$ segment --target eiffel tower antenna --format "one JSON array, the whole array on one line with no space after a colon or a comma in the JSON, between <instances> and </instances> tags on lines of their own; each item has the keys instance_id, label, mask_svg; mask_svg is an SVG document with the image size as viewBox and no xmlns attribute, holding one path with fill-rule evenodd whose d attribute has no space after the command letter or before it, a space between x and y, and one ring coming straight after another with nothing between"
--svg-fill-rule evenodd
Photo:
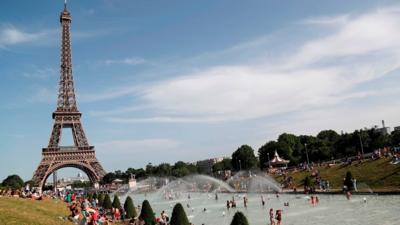
<instances>
[{"instance_id":1,"label":"eiffel tower antenna","mask_svg":"<svg viewBox=\"0 0 400 225\"><path fill-rule=\"evenodd\" d=\"M39 190L44 186L45 182L50 175L59 169L67 167L72 167L80 169L87 174L92 183L96 186L106 173L97 159L95 155L95 151L94 146L89 145L81 121L81 114L78 109L75 96L74 83L72 71L72 66L70 28L72 19L70 13L66 8L67 1L65 0L64 5L64 9L60 15L60 21L62 29L60 75L57 105L56 109L53 113L53 127L48 146L42 149L42 159L32 179ZM73 142L73 146L60 146L60 142L62 135L63 128L72 130Z\"/></svg>"}]
</instances>

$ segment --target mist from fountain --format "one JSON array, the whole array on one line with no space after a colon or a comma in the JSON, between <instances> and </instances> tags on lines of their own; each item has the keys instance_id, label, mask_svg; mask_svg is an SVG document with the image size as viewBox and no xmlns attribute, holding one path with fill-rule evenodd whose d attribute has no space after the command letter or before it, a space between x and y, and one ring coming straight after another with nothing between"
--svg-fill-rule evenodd
<instances>
[{"instance_id":1,"label":"mist from fountain","mask_svg":"<svg viewBox=\"0 0 400 225\"><path fill-rule=\"evenodd\" d=\"M281 192L282 190L279 184L271 177L260 171L255 172L253 171L240 171L237 173L227 181L230 185L234 187L238 192L258 193L269 192Z\"/></svg>"}]
</instances>

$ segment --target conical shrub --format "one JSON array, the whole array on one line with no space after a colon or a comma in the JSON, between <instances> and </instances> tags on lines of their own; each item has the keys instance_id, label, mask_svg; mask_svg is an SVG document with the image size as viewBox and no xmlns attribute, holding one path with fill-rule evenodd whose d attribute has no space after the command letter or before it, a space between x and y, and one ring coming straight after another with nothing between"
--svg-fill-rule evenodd
<instances>
[{"instance_id":1,"label":"conical shrub","mask_svg":"<svg viewBox=\"0 0 400 225\"><path fill-rule=\"evenodd\" d=\"M86 198L90 201L92 201L92 193L88 193Z\"/></svg>"},{"instance_id":2,"label":"conical shrub","mask_svg":"<svg viewBox=\"0 0 400 225\"><path fill-rule=\"evenodd\" d=\"M120 209L121 208L121 204L118 196L116 195L115 195L113 200L112 205L113 208L117 208Z\"/></svg>"},{"instance_id":3,"label":"conical shrub","mask_svg":"<svg viewBox=\"0 0 400 225\"><path fill-rule=\"evenodd\" d=\"M104 198L105 198L104 194L100 193L98 196L98 204L99 206L103 206Z\"/></svg>"},{"instance_id":4,"label":"conical shrub","mask_svg":"<svg viewBox=\"0 0 400 225\"><path fill-rule=\"evenodd\" d=\"M242 212L236 212L231 223L231 225L249 225L249 224L247 219Z\"/></svg>"},{"instance_id":5,"label":"conical shrub","mask_svg":"<svg viewBox=\"0 0 400 225\"><path fill-rule=\"evenodd\" d=\"M126 218L128 219L136 217L137 215L136 209L135 209L133 201L131 197L129 196L128 196L125 201L124 205L124 209L126 213Z\"/></svg>"},{"instance_id":6,"label":"conical shrub","mask_svg":"<svg viewBox=\"0 0 400 225\"><path fill-rule=\"evenodd\" d=\"M178 203L174 206L170 223L170 225L190 225L190 224L187 217L183 207L180 203Z\"/></svg>"},{"instance_id":7,"label":"conical shrub","mask_svg":"<svg viewBox=\"0 0 400 225\"><path fill-rule=\"evenodd\" d=\"M98 196L96 192L94 193L93 194L92 198L94 199L98 199Z\"/></svg>"},{"instance_id":8,"label":"conical shrub","mask_svg":"<svg viewBox=\"0 0 400 225\"><path fill-rule=\"evenodd\" d=\"M141 212L140 214L140 218L144 220L145 224L146 225L154 225L156 224L155 219L155 215L148 201L146 200L144 200L142 204Z\"/></svg>"},{"instance_id":9,"label":"conical shrub","mask_svg":"<svg viewBox=\"0 0 400 225\"><path fill-rule=\"evenodd\" d=\"M112 203L109 195L107 194L106 194L104 199L103 206L104 209L112 209Z\"/></svg>"}]
</instances>

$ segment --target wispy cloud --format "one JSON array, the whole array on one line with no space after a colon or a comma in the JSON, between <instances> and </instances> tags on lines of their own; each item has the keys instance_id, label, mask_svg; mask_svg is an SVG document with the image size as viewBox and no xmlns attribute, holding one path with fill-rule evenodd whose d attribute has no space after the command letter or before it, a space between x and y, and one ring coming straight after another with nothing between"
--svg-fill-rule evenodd
<instances>
[{"instance_id":1,"label":"wispy cloud","mask_svg":"<svg viewBox=\"0 0 400 225\"><path fill-rule=\"evenodd\" d=\"M313 25L324 25L322 26L331 25L342 25L348 22L349 20L350 15L348 14L346 14L344 15L333 16L323 17L307 18L307 19L300 21L299 25L300 24Z\"/></svg>"},{"instance_id":2,"label":"wispy cloud","mask_svg":"<svg viewBox=\"0 0 400 225\"><path fill-rule=\"evenodd\" d=\"M112 59L104 60L104 64L109 65L117 64L134 65L138 65L147 63L147 61L145 59L137 57L127 57L129 58L117 59Z\"/></svg>"},{"instance_id":3,"label":"wispy cloud","mask_svg":"<svg viewBox=\"0 0 400 225\"><path fill-rule=\"evenodd\" d=\"M221 65L209 67L192 73L144 86L138 96L140 100L153 107L153 113L149 117L109 116L108 121L116 122L210 122L253 119L288 112L334 105L356 98L361 98L366 96L364 91L360 91L355 88L364 83L384 76L400 66L400 30L400 15L398 11L389 9L385 10L381 9L358 15L350 15L328 18L314 18L306 24L301 24L297 26L313 26L317 29L325 24L324 30L329 29L329 33L322 37L310 37L295 49L288 49L274 54L281 57L254 58L254 63L249 62L235 65ZM332 22L338 26L332 27ZM249 46L242 44L238 46Z\"/></svg>"},{"instance_id":4,"label":"wispy cloud","mask_svg":"<svg viewBox=\"0 0 400 225\"><path fill-rule=\"evenodd\" d=\"M51 90L47 88L42 87L37 89L36 89L34 93L29 97L27 99L28 102L31 103L47 103L56 102L56 97L55 92L56 94L56 88L53 89L55 90Z\"/></svg>"},{"instance_id":5,"label":"wispy cloud","mask_svg":"<svg viewBox=\"0 0 400 225\"><path fill-rule=\"evenodd\" d=\"M0 28L0 47L5 47L13 45L31 43L43 43L47 40L50 39L55 32L55 30L43 30L36 32L31 32L20 29L9 24L7 25L1 25Z\"/></svg>"},{"instance_id":6,"label":"wispy cloud","mask_svg":"<svg viewBox=\"0 0 400 225\"><path fill-rule=\"evenodd\" d=\"M31 70L33 71L27 72L22 73L23 77L33 79L38 79L43 80L47 79L52 76L57 75L58 75L58 71L56 69L48 67L44 67L46 68L35 68Z\"/></svg>"}]
</instances>

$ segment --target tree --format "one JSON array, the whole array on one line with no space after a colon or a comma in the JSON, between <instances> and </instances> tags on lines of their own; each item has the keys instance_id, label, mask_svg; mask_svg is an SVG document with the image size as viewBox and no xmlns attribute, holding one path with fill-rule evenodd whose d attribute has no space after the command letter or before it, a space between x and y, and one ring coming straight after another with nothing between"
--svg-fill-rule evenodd
<instances>
[{"instance_id":1,"label":"tree","mask_svg":"<svg viewBox=\"0 0 400 225\"><path fill-rule=\"evenodd\" d=\"M259 153L260 169L264 169L268 167L269 160L270 160L274 157L274 153L278 148L279 150L279 146L278 142L274 141L269 141L261 147L259 148L258 153Z\"/></svg>"},{"instance_id":2,"label":"tree","mask_svg":"<svg viewBox=\"0 0 400 225\"><path fill-rule=\"evenodd\" d=\"M295 164L298 163L302 156L304 155L302 150L304 149L304 143L301 142L299 137L296 136L296 135L284 133L278 137L278 144L279 148L277 149L282 157L286 159L290 160L291 164Z\"/></svg>"},{"instance_id":3,"label":"tree","mask_svg":"<svg viewBox=\"0 0 400 225\"><path fill-rule=\"evenodd\" d=\"M109 195L107 193L104 198L104 201L102 205L104 209L112 209L112 203Z\"/></svg>"},{"instance_id":4,"label":"tree","mask_svg":"<svg viewBox=\"0 0 400 225\"><path fill-rule=\"evenodd\" d=\"M307 192L305 193L309 192L310 188L311 190L311 180L309 176L306 176L303 182L304 186L304 192Z\"/></svg>"},{"instance_id":5,"label":"tree","mask_svg":"<svg viewBox=\"0 0 400 225\"><path fill-rule=\"evenodd\" d=\"M104 184L108 184L112 182L112 181L116 179L116 174L111 172L109 173L108 173L102 178L101 183Z\"/></svg>"},{"instance_id":6,"label":"tree","mask_svg":"<svg viewBox=\"0 0 400 225\"><path fill-rule=\"evenodd\" d=\"M178 203L174 206L170 223L170 225L190 225L186 214L183 207L180 203Z\"/></svg>"},{"instance_id":7,"label":"tree","mask_svg":"<svg viewBox=\"0 0 400 225\"><path fill-rule=\"evenodd\" d=\"M105 197L104 194L100 193L98 196L98 204L99 206L103 206L104 201Z\"/></svg>"},{"instance_id":8,"label":"tree","mask_svg":"<svg viewBox=\"0 0 400 225\"><path fill-rule=\"evenodd\" d=\"M353 177L350 171L347 171L346 176L344 181L344 185L347 186L347 190L350 191L354 190Z\"/></svg>"},{"instance_id":9,"label":"tree","mask_svg":"<svg viewBox=\"0 0 400 225\"><path fill-rule=\"evenodd\" d=\"M151 163L148 163L146 166L145 170L147 175L149 176L153 175L155 168Z\"/></svg>"},{"instance_id":10,"label":"tree","mask_svg":"<svg viewBox=\"0 0 400 225\"><path fill-rule=\"evenodd\" d=\"M92 198L94 199L98 199L98 195L97 192L94 192Z\"/></svg>"},{"instance_id":11,"label":"tree","mask_svg":"<svg viewBox=\"0 0 400 225\"><path fill-rule=\"evenodd\" d=\"M400 146L400 130L395 130L397 131L393 131L391 134L391 145L394 146Z\"/></svg>"},{"instance_id":12,"label":"tree","mask_svg":"<svg viewBox=\"0 0 400 225\"><path fill-rule=\"evenodd\" d=\"M221 171L232 170L232 160L228 158L224 158L223 160L213 165L213 171L216 172Z\"/></svg>"},{"instance_id":13,"label":"tree","mask_svg":"<svg viewBox=\"0 0 400 225\"><path fill-rule=\"evenodd\" d=\"M116 195L115 195L113 200L112 205L113 208L117 208L120 209L121 208L121 204L118 196Z\"/></svg>"},{"instance_id":14,"label":"tree","mask_svg":"<svg viewBox=\"0 0 400 225\"><path fill-rule=\"evenodd\" d=\"M149 200L144 200L142 204L142 206L140 216L139 218L143 219L143 220L145 223L145 225L154 225L156 224L155 219L155 215L148 201Z\"/></svg>"},{"instance_id":15,"label":"tree","mask_svg":"<svg viewBox=\"0 0 400 225\"><path fill-rule=\"evenodd\" d=\"M167 163L163 163L159 165L155 167L154 166L153 173L154 171L154 175L162 177L169 176L171 175L171 165Z\"/></svg>"},{"instance_id":16,"label":"tree","mask_svg":"<svg viewBox=\"0 0 400 225\"><path fill-rule=\"evenodd\" d=\"M128 219L136 217L137 215L136 209L135 209L133 201L131 197L129 196L128 196L125 201L124 205L124 209L126 213L126 218Z\"/></svg>"},{"instance_id":17,"label":"tree","mask_svg":"<svg viewBox=\"0 0 400 225\"><path fill-rule=\"evenodd\" d=\"M236 212L230 225L249 225L249 224L247 219L242 212Z\"/></svg>"},{"instance_id":18,"label":"tree","mask_svg":"<svg viewBox=\"0 0 400 225\"><path fill-rule=\"evenodd\" d=\"M232 165L235 170L247 170L252 169L257 166L257 159L254 154L254 150L249 146L247 145L243 145L237 149L232 155Z\"/></svg>"},{"instance_id":19,"label":"tree","mask_svg":"<svg viewBox=\"0 0 400 225\"><path fill-rule=\"evenodd\" d=\"M2 181L2 186L13 189L20 189L24 184L23 180L17 175L11 175Z\"/></svg>"}]
</instances>

